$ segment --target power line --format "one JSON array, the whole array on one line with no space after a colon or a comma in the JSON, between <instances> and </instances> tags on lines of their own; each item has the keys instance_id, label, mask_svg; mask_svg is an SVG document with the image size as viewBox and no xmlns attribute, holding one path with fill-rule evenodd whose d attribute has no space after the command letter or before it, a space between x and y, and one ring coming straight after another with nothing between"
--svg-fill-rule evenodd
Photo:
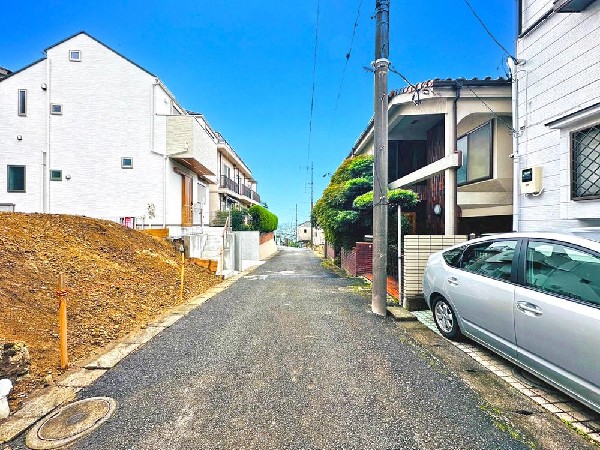
<instances>
[{"instance_id":1,"label":"power line","mask_svg":"<svg viewBox=\"0 0 600 450\"><path fill-rule=\"evenodd\" d=\"M481 97L479 97L471 87L467 85L464 85L456 81L456 85L461 89L465 87L483 104L484 104L494 117L508 129L510 130L513 135L518 136L518 132L512 127L507 124Z\"/></svg>"},{"instance_id":2,"label":"power line","mask_svg":"<svg viewBox=\"0 0 600 450\"><path fill-rule=\"evenodd\" d=\"M389 70L391 72L401 77L408 85L414 89L415 93L413 96L413 102L417 105L421 104L420 95L420 89L416 86L411 83L405 76L398 71L394 67L390 65ZM416 95L416 101L414 96L414 95Z\"/></svg>"},{"instance_id":3,"label":"power line","mask_svg":"<svg viewBox=\"0 0 600 450\"><path fill-rule=\"evenodd\" d=\"M344 82L345 75L350 58L352 53L353 45L360 16L360 12L363 0L360 0L355 21L353 27L351 41L349 50L344 57L346 58L337 95L335 106L331 123L332 128L335 120L340 98Z\"/></svg>"},{"instance_id":4,"label":"power line","mask_svg":"<svg viewBox=\"0 0 600 450\"><path fill-rule=\"evenodd\" d=\"M315 32L315 42L313 60L313 76L312 83L311 102L310 109L309 132L308 146L307 163L307 168L310 161L311 140L312 136L312 127L314 108L315 89L316 79L317 54L318 44L319 25L320 11L320 0L317 0L317 18Z\"/></svg>"},{"instance_id":5,"label":"power line","mask_svg":"<svg viewBox=\"0 0 600 450\"><path fill-rule=\"evenodd\" d=\"M467 5L473 14L477 19L483 27L487 33L494 41L506 54L508 56L514 60L516 60L516 59L496 38L491 32L477 13L471 5L469 1L470 0L464 0Z\"/></svg>"}]
</instances>

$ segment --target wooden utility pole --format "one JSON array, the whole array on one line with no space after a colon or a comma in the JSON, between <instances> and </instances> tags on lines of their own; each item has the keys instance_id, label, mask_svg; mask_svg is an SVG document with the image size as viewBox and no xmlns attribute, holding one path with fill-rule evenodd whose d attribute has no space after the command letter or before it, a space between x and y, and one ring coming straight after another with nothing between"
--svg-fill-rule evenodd
<instances>
[{"instance_id":1,"label":"wooden utility pole","mask_svg":"<svg viewBox=\"0 0 600 450\"><path fill-rule=\"evenodd\" d=\"M386 316L387 292L387 248L388 216L387 194L388 174L388 108L387 81L389 66L389 14L390 0L376 0L376 25L375 48L375 60L373 64L375 69L374 92L374 128L373 207L373 272L372 295L372 313L382 316Z\"/></svg>"}]
</instances>

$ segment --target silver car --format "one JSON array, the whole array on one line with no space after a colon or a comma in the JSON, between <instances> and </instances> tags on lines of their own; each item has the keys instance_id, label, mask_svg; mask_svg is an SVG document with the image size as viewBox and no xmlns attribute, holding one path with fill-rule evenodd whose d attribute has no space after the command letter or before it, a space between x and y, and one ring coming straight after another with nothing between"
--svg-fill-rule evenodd
<instances>
[{"instance_id":1,"label":"silver car","mask_svg":"<svg viewBox=\"0 0 600 450\"><path fill-rule=\"evenodd\" d=\"M431 255L426 266L423 284L425 299L434 316L435 322L442 335L450 339L457 339L464 335L480 343L529 371L600 413L600 243L587 239L568 235L540 233L511 233L472 240Z\"/></svg>"}]
</instances>

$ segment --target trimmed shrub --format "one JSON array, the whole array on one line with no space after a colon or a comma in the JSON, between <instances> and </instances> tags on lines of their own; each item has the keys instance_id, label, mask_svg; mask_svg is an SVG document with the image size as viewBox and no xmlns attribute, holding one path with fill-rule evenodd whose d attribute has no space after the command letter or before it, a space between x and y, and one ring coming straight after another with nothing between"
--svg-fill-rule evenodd
<instances>
[{"instance_id":1,"label":"trimmed shrub","mask_svg":"<svg viewBox=\"0 0 600 450\"><path fill-rule=\"evenodd\" d=\"M263 233L268 233L276 230L278 225L278 220L277 216L269 211L265 208L259 205L254 205L248 209L248 213L252 216L252 229L259 231Z\"/></svg>"}]
</instances>

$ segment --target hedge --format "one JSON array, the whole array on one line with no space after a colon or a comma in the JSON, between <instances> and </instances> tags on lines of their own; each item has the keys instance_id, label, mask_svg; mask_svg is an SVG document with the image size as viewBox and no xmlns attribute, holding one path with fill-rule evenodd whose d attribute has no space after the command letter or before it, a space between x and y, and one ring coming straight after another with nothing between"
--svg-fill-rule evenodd
<instances>
[{"instance_id":1,"label":"hedge","mask_svg":"<svg viewBox=\"0 0 600 450\"><path fill-rule=\"evenodd\" d=\"M248 209L248 213L252 216L252 228L259 231L264 233L268 233L276 230L278 225L278 220L277 216L269 211L265 208L259 205L254 205Z\"/></svg>"}]
</instances>

